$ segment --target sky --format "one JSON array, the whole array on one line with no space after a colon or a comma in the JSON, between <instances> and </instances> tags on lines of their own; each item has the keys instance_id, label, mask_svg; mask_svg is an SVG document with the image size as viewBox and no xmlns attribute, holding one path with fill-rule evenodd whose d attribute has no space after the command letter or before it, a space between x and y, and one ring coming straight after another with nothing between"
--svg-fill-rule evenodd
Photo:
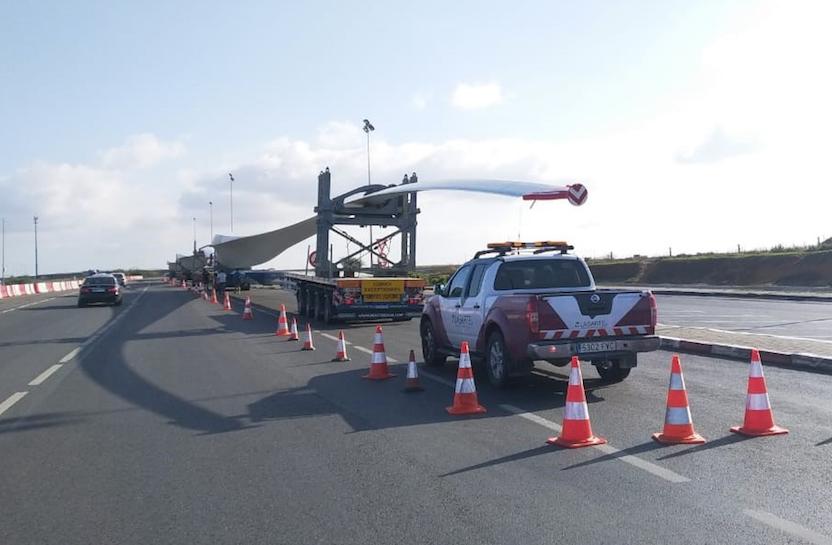
<instances>
[{"instance_id":1,"label":"sky","mask_svg":"<svg viewBox=\"0 0 832 545\"><path fill-rule=\"evenodd\" d=\"M832 3L824 1L531 1L512 3L482 1L390 3L366 1L270 2L0 1L0 216L5 220L5 276L35 273L33 216L37 216L39 273L136 267L162 268L177 255L208 243L212 234L248 235L280 228L313 215L318 171L330 167L335 195L367 183L367 140L361 120L371 119L370 162L373 183L398 184L404 173L417 172L421 180L501 178L560 185L579 182L589 189L588 203L578 208L561 201L530 203L503 197L453 192L426 192L420 196L417 264L461 264L489 242L508 239L569 241L583 257L677 254L811 244L831 236L829 128L832 123L832 72L828 68ZM302 268L310 238L262 267ZM336 258L356 248L333 236ZM233 172L233 231L228 174ZM352 230L363 241L370 234Z\"/></svg>"}]
</instances>

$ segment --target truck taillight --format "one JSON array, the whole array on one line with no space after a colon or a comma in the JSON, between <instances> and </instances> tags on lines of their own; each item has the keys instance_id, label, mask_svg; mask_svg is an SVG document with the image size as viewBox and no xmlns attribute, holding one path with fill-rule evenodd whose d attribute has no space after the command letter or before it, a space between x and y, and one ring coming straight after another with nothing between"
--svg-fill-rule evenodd
<instances>
[{"instance_id":1,"label":"truck taillight","mask_svg":"<svg viewBox=\"0 0 832 545\"><path fill-rule=\"evenodd\" d=\"M526 318L527 324L531 332L535 334L539 333L539 325L538 302L536 298L534 298L527 303L526 310Z\"/></svg>"},{"instance_id":2,"label":"truck taillight","mask_svg":"<svg viewBox=\"0 0 832 545\"><path fill-rule=\"evenodd\" d=\"M651 317L651 325L656 328L657 322L657 305L656 300L652 293L649 296L650 311Z\"/></svg>"}]
</instances>

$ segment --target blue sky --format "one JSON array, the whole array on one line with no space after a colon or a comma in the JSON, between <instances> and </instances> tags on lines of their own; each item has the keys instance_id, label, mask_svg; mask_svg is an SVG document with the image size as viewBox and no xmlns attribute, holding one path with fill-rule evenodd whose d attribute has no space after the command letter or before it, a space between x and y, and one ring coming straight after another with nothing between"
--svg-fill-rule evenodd
<instances>
[{"instance_id":1,"label":"blue sky","mask_svg":"<svg viewBox=\"0 0 832 545\"><path fill-rule=\"evenodd\" d=\"M24 273L31 264L8 256L24 249L32 213L42 216L47 271L87 267L93 258L105 266L160 266L175 253L189 250L192 217L199 216L200 238L205 239L205 200L214 199L217 224L223 223L225 175L231 168L251 175L239 178L241 231L252 233L279 227L311 210L314 203L282 196L279 189L312 184L317 170L340 161L344 189L360 183L365 141L359 130L361 118L370 117L377 129L372 141L378 148L378 176L415 170L435 178L453 174L472 177L493 173L555 183L574 178L586 182L599 208L578 218L587 249L594 253L657 253L669 243L664 240L636 244L603 237L604 225L597 214L612 215L624 181L645 174L645 188L758 176L764 158L744 166L721 164L709 175L695 159L727 149L781 157L790 144L769 138L791 122L786 114L772 116L772 124L760 123L739 92L746 81L755 95L770 71L805 69L790 60L796 55L817 55L824 44L807 41L816 29L802 29L826 11L823 2L780 3L747 0L702 2L426 2L415 3L341 2L5 2L0 8L1 117L8 129L0 134L0 184L8 197L0 209L8 228L7 272ZM595 169L640 137L644 143L673 142L658 160L632 150L629 174L616 186ZM80 236L96 227L96 222L113 221L122 241L89 251L73 251L50 237L65 231ZM91 180L117 188L111 206L149 209L133 218L96 216L101 207L81 197ZM458 262L485 241L461 241L459 252L420 250L420 262ZM766 109L785 112L795 90L767 89ZM692 250L703 249L692 234L681 232L673 238ZM767 241L740 230L734 238L747 245L765 245ZM797 233L768 243L801 243L815 236ZM154 244L143 242L136 233L155 227ZM785 37L785 59L767 46ZM63 202L37 202L65 187ZM812 73L808 83L823 91L829 82ZM459 96L460 86L470 86L475 97ZM682 170L657 171L663 160ZM807 104L825 118L826 104ZM159 233L171 234L170 244L158 244ZM86 217L72 217L72 210L87 210ZM511 208L512 223L524 212ZM544 220L527 213L529 225ZM677 120L681 129L666 134Z\"/></svg>"}]
</instances>

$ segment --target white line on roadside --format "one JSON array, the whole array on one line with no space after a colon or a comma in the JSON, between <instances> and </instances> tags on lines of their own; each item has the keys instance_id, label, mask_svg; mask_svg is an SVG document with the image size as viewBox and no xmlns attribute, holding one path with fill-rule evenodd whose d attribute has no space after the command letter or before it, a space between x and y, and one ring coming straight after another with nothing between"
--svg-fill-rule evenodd
<instances>
[{"instance_id":1,"label":"white line on roadside","mask_svg":"<svg viewBox=\"0 0 832 545\"><path fill-rule=\"evenodd\" d=\"M317 332L322 336L326 338L337 342L339 340L338 337L322 332ZM348 342L347 342L347 344L353 344Z\"/></svg>"},{"instance_id":2,"label":"white line on roadside","mask_svg":"<svg viewBox=\"0 0 832 545\"><path fill-rule=\"evenodd\" d=\"M657 327L662 327L678 329L691 329L711 332L738 335L743 335L751 337L765 337L775 339L817 342L827 344L832 344L832 341L825 340L814 338L787 336L741 331L734 331L703 327L689 326L683 326L664 324L657 324Z\"/></svg>"},{"instance_id":3,"label":"white line on roadside","mask_svg":"<svg viewBox=\"0 0 832 545\"><path fill-rule=\"evenodd\" d=\"M621 455L622 451L607 444L604 444L593 447L609 455L615 455L617 459L673 483L680 483L689 482L691 479L675 473L662 467L632 455L625 454ZM560 425L511 405L501 403L500 407L505 410L559 433L562 429Z\"/></svg>"},{"instance_id":4,"label":"white line on roadside","mask_svg":"<svg viewBox=\"0 0 832 545\"><path fill-rule=\"evenodd\" d=\"M373 353L373 351L362 346L355 345L354 348L355 350L366 353L372 355Z\"/></svg>"},{"instance_id":5,"label":"white line on roadside","mask_svg":"<svg viewBox=\"0 0 832 545\"><path fill-rule=\"evenodd\" d=\"M0 416L4 413L27 394L29 392L16 392L0 404Z\"/></svg>"},{"instance_id":6,"label":"white line on roadside","mask_svg":"<svg viewBox=\"0 0 832 545\"><path fill-rule=\"evenodd\" d=\"M35 305L54 300L57 297L49 298L37 301L16 307L0 311L0 314L3 314L30 307Z\"/></svg>"},{"instance_id":7,"label":"white line on roadside","mask_svg":"<svg viewBox=\"0 0 832 545\"><path fill-rule=\"evenodd\" d=\"M29 383L29 386L37 386L41 384L62 367L62 364L53 364L37 377Z\"/></svg>"},{"instance_id":8,"label":"white line on roadside","mask_svg":"<svg viewBox=\"0 0 832 545\"><path fill-rule=\"evenodd\" d=\"M748 516L771 527L775 528L816 545L832 545L832 539L811 530L767 512L757 511L746 509L742 512Z\"/></svg>"},{"instance_id":9,"label":"white line on roadside","mask_svg":"<svg viewBox=\"0 0 832 545\"><path fill-rule=\"evenodd\" d=\"M66 363L70 361L77 356L80 351L81 351L81 347L79 346L74 349L69 353L59 360L59 363Z\"/></svg>"}]
</instances>

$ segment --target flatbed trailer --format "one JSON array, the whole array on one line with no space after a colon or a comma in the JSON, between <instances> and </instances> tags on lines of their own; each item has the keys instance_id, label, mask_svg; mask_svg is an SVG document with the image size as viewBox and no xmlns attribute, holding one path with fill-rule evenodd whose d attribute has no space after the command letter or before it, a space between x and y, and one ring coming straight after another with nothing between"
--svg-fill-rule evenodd
<instances>
[{"instance_id":1,"label":"flatbed trailer","mask_svg":"<svg viewBox=\"0 0 832 545\"><path fill-rule=\"evenodd\" d=\"M333 279L294 273L285 273L287 287L296 292L298 313L328 323L336 321L372 321L386 319L397 321L404 321L420 317L424 306L425 279L401 277L350 277Z\"/></svg>"}]
</instances>

